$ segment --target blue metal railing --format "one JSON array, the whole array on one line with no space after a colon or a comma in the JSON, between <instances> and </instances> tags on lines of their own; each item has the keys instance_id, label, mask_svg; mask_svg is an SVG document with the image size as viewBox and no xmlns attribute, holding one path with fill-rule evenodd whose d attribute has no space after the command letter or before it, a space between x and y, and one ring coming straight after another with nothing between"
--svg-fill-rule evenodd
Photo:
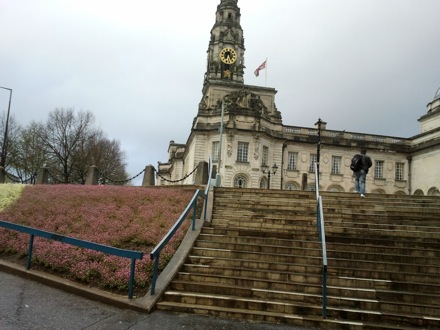
<instances>
[{"instance_id":1,"label":"blue metal railing","mask_svg":"<svg viewBox=\"0 0 440 330\"><path fill-rule=\"evenodd\" d=\"M204 193L206 197L204 200L204 220L206 220L208 204L208 193L211 186L212 172L212 161L211 156L209 156L208 165L209 171L207 185L206 185Z\"/></svg>"},{"instance_id":2,"label":"blue metal railing","mask_svg":"<svg viewBox=\"0 0 440 330\"><path fill-rule=\"evenodd\" d=\"M324 222L324 218L322 202L322 198L319 193L319 178L318 167L315 162L315 188L317 204L317 227L319 238L321 242L322 251L323 273L322 286L323 292L322 291L323 300L322 315L325 319L327 316L327 257L326 244Z\"/></svg>"},{"instance_id":3,"label":"blue metal railing","mask_svg":"<svg viewBox=\"0 0 440 330\"><path fill-rule=\"evenodd\" d=\"M57 234L29 227L0 220L0 227L22 232L30 235L29 245L28 249L26 269L29 270L31 265L34 237L36 236L76 246L101 252L108 254L131 259L131 265L128 296L131 299L133 295L134 278L135 270L135 263L136 259L143 259L143 252L120 249L87 241Z\"/></svg>"},{"instance_id":4,"label":"blue metal railing","mask_svg":"<svg viewBox=\"0 0 440 330\"><path fill-rule=\"evenodd\" d=\"M151 295L155 294L156 281L158 276L159 266L160 254L162 250L171 239L180 227L192 209L193 210L192 219L192 230L195 231L195 226L197 211L197 198L200 197L204 199L204 218L206 221L206 216L208 204L208 192L211 184L212 168L212 164L211 157L209 157L209 163L208 161L209 171L209 176L208 181L206 187L204 191L198 189L195 193L185 209L173 226L161 241L152 251L150 254L150 259L154 260L154 264L151 287Z\"/></svg>"}]
</instances>

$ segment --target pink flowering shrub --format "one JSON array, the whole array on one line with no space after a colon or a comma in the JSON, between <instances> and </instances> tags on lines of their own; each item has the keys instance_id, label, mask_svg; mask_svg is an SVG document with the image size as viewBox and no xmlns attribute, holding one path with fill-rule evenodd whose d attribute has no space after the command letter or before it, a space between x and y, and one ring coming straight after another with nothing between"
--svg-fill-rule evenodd
<instances>
[{"instance_id":1,"label":"pink flowering shrub","mask_svg":"<svg viewBox=\"0 0 440 330\"><path fill-rule=\"evenodd\" d=\"M141 251L145 254L143 260L136 260L135 285L135 293L148 289L151 279L153 264L148 255L174 224L181 214L194 194L195 190L179 188L154 188L111 186L53 185L26 186L21 196L11 205L0 212L0 220L7 221L63 235L123 249ZM33 254L32 267L37 266L65 277L102 288L127 292L131 260L69 245L35 236ZM29 235L0 228L0 256L16 256L18 261L27 255ZM171 258L191 224L191 214L161 254L161 270Z\"/></svg>"}]
</instances>

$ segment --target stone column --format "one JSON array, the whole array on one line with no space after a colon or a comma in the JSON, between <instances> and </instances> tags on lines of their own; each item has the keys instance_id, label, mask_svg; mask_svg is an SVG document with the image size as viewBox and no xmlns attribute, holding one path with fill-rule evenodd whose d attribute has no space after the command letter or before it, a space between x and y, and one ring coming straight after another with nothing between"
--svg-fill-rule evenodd
<instances>
[{"instance_id":1,"label":"stone column","mask_svg":"<svg viewBox=\"0 0 440 330\"><path fill-rule=\"evenodd\" d=\"M96 166L94 165L93 165L89 167L89 172L86 180L85 185L97 185L98 183L98 170Z\"/></svg>"},{"instance_id":2,"label":"stone column","mask_svg":"<svg viewBox=\"0 0 440 330\"><path fill-rule=\"evenodd\" d=\"M205 161L200 161L196 171L195 184L196 185L202 185L207 183L208 182L209 170L208 163Z\"/></svg>"},{"instance_id":3,"label":"stone column","mask_svg":"<svg viewBox=\"0 0 440 330\"><path fill-rule=\"evenodd\" d=\"M151 165L147 165L145 168L144 175L143 179L142 184L143 187L150 186L155 186L155 180L154 167Z\"/></svg>"},{"instance_id":4,"label":"stone column","mask_svg":"<svg viewBox=\"0 0 440 330\"><path fill-rule=\"evenodd\" d=\"M48 182L48 168L46 167L41 167L38 172L36 182L36 184L47 184Z\"/></svg>"}]
</instances>

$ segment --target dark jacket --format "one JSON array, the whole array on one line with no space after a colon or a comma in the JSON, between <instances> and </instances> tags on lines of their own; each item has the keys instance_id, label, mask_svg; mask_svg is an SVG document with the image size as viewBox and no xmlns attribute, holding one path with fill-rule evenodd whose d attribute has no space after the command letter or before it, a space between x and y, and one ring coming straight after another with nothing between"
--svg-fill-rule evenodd
<instances>
[{"instance_id":1,"label":"dark jacket","mask_svg":"<svg viewBox=\"0 0 440 330\"><path fill-rule=\"evenodd\" d=\"M365 173L368 173L369 169L372 165L372 162L370 157L366 155L362 154L362 165L361 169L365 171Z\"/></svg>"}]
</instances>

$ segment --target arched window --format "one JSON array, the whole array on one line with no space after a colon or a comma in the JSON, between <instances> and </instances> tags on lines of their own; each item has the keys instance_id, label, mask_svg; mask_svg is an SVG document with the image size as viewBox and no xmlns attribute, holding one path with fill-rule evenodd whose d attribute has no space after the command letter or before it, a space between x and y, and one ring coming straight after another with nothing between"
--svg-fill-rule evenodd
<instances>
[{"instance_id":1,"label":"arched window","mask_svg":"<svg viewBox=\"0 0 440 330\"><path fill-rule=\"evenodd\" d=\"M262 177L260 181L260 189L266 189L267 187L267 179L266 177Z\"/></svg>"},{"instance_id":2,"label":"arched window","mask_svg":"<svg viewBox=\"0 0 440 330\"><path fill-rule=\"evenodd\" d=\"M289 182L285 184L285 189L288 190L299 190L299 186L295 183L293 182Z\"/></svg>"},{"instance_id":3,"label":"arched window","mask_svg":"<svg viewBox=\"0 0 440 330\"><path fill-rule=\"evenodd\" d=\"M307 191L315 191L315 184L313 183L311 183L307 185Z\"/></svg>"},{"instance_id":4,"label":"arched window","mask_svg":"<svg viewBox=\"0 0 440 330\"><path fill-rule=\"evenodd\" d=\"M397 191L393 194L397 195L402 196L407 194L403 191L399 190L400 191Z\"/></svg>"},{"instance_id":5,"label":"arched window","mask_svg":"<svg viewBox=\"0 0 440 330\"><path fill-rule=\"evenodd\" d=\"M420 189L417 189L414 193L413 195L416 196L424 196L424 192Z\"/></svg>"},{"instance_id":6,"label":"arched window","mask_svg":"<svg viewBox=\"0 0 440 330\"><path fill-rule=\"evenodd\" d=\"M429 189L427 195L430 196L440 196L440 192L438 188L434 187L433 187Z\"/></svg>"},{"instance_id":7,"label":"arched window","mask_svg":"<svg viewBox=\"0 0 440 330\"><path fill-rule=\"evenodd\" d=\"M234 180L234 187L237 188L246 188L247 186L247 181L245 176L241 175L237 175Z\"/></svg>"},{"instance_id":8,"label":"arched window","mask_svg":"<svg viewBox=\"0 0 440 330\"><path fill-rule=\"evenodd\" d=\"M327 189L327 191L334 192L344 192L343 186L342 188L340 185L333 184L335 185L330 185Z\"/></svg>"}]
</instances>

